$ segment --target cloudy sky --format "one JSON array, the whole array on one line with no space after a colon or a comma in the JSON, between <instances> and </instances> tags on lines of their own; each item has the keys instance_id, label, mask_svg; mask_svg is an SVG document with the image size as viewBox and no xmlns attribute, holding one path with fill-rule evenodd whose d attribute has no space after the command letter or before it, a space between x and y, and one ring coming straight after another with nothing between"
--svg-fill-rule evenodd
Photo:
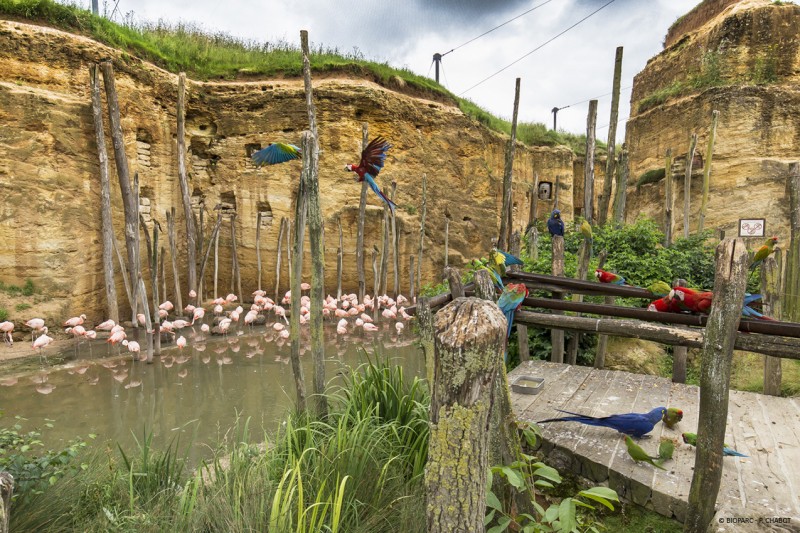
<instances>
[{"instance_id":1,"label":"cloudy sky","mask_svg":"<svg viewBox=\"0 0 800 533\"><path fill-rule=\"evenodd\" d=\"M669 25L698 4L700 0L294 0L271 0L259 2L240 0L119 0L114 20L121 21L125 15L139 21L193 22L212 32L221 31L241 38L299 43L299 30L308 29L312 44L338 48L342 52L360 51L365 57L433 77L432 55L455 50L443 56L440 80L451 92L469 99L498 116L508 118L512 115L515 78L521 77L520 121L552 123L552 107L571 106L558 112L558 127L574 133L585 133L589 99L599 97L597 138L607 139L615 47L624 46L623 72L618 139L623 138L633 76L660 50ZM471 42L476 37L518 16L515 20ZM105 8L110 14L117 0L106 0ZM89 9L92 0L77 0Z\"/></svg>"}]
</instances>

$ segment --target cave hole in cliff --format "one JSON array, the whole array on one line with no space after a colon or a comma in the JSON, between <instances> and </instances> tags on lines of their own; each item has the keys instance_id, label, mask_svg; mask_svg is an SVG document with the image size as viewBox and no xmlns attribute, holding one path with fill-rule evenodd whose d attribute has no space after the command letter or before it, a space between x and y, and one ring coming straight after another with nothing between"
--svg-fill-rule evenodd
<instances>
[{"instance_id":1,"label":"cave hole in cliff","mask_svg":"<svg viewBox=\"0 0 800 533\"><path fill-rule=\"evenodd\" d=\"M205 194L199 188L195 188L191 193L190 202L193 209L202 209L205 204Z\"/></svg>"},{"instance_id":2,"label":"cave hole in cliff","mask_svg":"<svg viewBox=\"0 0 800 533\"><path fill-rule=\"evenodd\" d=\"M251 158L253 153L259 151L262 147L260 143L246 143L245 145L245 149L247 157L249 160Z\"/></svg>"},{"instance_id":3,"label":"cave hole in cliff","mask_svg":"<svg viewBox=\"0 0 800 533\"><path fill-rule=\"evenodd\" d=\"M257 207L257 211L261 216L261 227L268 227L272 225L273 221L273 214L270 203L267 201L258 201L256 207Z\"/></svg>"},{"instance_id":4,"label":"cave hole in cliff","mask_svg":"<svg viewBox=\"0 0 800 533\"><path fill-rule=\"evenodd\" d=\"M234 191L228 191L220 193L220 201L219 206L223 215L232 215L236 214L237 207L236 202L236 196Z\"/></svg>"},{"instance_id":5,"label":"cave hole in cliff","mask_svg":"<svg viewBox=\"0 0 800 533\"><path fill-rule=\"evenodd\" d=\"M553 190L553 186L552 182L540 182L538 188L537 192L537 196L539 200L548 200L552 199Z\"/></svg>"},{"instance_id":6,"label":"cave hole in cliff","mask_svg":"<svg viewBox=\"0 0 800 533\"><path fill-rule=\"evenodd\" d=\"M144 128L138 128L136 134L136 141L145 143L152 144L152 134Z\"/></svg>"}]
</instances>

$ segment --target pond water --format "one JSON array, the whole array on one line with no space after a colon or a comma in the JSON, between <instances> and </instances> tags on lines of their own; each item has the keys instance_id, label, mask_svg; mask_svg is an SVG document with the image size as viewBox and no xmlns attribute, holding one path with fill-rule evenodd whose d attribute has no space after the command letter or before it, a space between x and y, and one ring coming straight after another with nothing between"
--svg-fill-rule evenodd
<instances>
[{"instance_id":1,"label":"pond water","mask_svg":"<svg viewBox=\"0 0 800 533\"><path fill-rule=\"evenodd\" d=\"M15 370L0 377L0 426L11 426L16 415L24 417L23 431L42 427L44 444L55 447L77 436L85 437L92 432L101 441L119 442L125 447L134 444L134 436L141 441L144 430L152 432L156 445L163 445L179 434L181 443L193 442L193 457L219 442L237 421L250 418L250 438L261 441L265 432L272 433L285 418L296 397L293 374L289 362L290 342L279 339L268 323L266 327L245 327L224 337L193 334L188 328L181 332L190 341L182 352L173 345L162 348L162 355L151 364L132 360L131 356L99 340L68 348L61 355L71 361L54 367L41 366L34 357L27 371ZM336 334L334 325L326 324L326 381L336 385L338 373L376 356L402 366L406 376L424 375L424 358L410 330L397 335L387 322L375 333ZM308 329L304 327L302 333L302 355L307 391L312 391L312 373ZM52 430L43 426L52 420Z\"/></svg>"}]
</instances>

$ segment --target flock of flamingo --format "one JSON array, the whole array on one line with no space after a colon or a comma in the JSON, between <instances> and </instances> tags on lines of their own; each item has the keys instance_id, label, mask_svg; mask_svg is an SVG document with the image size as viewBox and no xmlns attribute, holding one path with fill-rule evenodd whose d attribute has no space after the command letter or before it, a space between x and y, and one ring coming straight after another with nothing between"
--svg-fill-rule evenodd
<instances>
[{"instance_id":1,"label":"flock of flamingo","mask_svg":"<svg viewBox=\"0 0 800 533\"><path fill-rule=\"evenodd\" d=\"M291 304L291 291L286 292L279 304L267 296L264 290L253 291L253 303L243 317L244 308L236 303L238 298L234 293L211 301L207 309L213 316L210 324L206 322L206 307L188 304L183 310L184 316L178 316L174 306L169 300L158 306L160 334L170 343L173 338L179 351L177 356L166 355L159 359L166 368L186 363L190 358L182 352L188 346L187 335L191 340L195 351L204 353L208 336L214 334L227 337L232 328L235 334L228 342L214 349L219 355L229 351L238 352L240 348L238 337L244 334L243 328L266 325L263 340L283 346L290 335L285 305ZM366 294L362 303L355 294L347 294L337 298L328 295L322 303L323 317L336 321L336 334L346 339L350 333L376 332L382 329L372 320L379 310L385 326L394 322L394 329L398 336L405 330L405 322L411 319L405 308L411 302L401 294L394 299L385 294L374 298ZM127 348L134 360L147 361L147 355L137 340L129 340L124 326L109 319L98 324L92 329L87 329L87 316L82 314L64 321L62 327L80 342L98 339L98 332L103 332L109 345ZM31 331L31 345L45 362L44 350L53 340L43 318L33 318L24 323ZM111 359L100 364L112 371L114 379L122 383L129 377L125 360ZM38 392L48 394L56 388L47 381L47 373L41 373L32 377ZM308 324L311 304L309 295L301 295L299 321L301 325ZM9 321L0 322L0 332L6 343L13 344L14 323ZM246 340L249 347L246 357L251 358L263 352L259 337ZM79 362L67 370L72 374L84 374L91 365L84 362ZM18 378L0 379L0 386L16 385ZM216 361L220 365L233 363L230 356L224 355ZM140 387L141 380L130 380L124 388ZM146 324L146 316L138 313L137 320L142 327ZM177 375L183 379L189 372L184 367ZM300 287L303 292L310 290L310 285L304 282ZM205 364L210 363L211 357L204 355L200 357ZM276 361L287 363L289 359L276 356ZM88 380L90 384L97 384L98 376ZM270 315L274 318L274 323L267 325ZM197 294L190 290L189 297L193 299ZM242 326L235 328L241 319ZM186 336L182 334L187 327Z\"/></svg>"}]
</instances>

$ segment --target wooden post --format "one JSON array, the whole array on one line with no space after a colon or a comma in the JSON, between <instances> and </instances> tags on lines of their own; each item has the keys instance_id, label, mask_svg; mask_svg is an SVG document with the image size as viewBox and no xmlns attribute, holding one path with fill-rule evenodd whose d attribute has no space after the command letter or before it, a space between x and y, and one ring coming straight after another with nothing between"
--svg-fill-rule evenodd
<instances>
[{"instance_id":1,"label":"wooden post","mask_svg":"<svg viewBox=\"0 0 800 533\"><path fill-rule=\"evenodd\" d=\"M256 243L257 275L257 289L260 290L262 289L262 266L260 244L260 235L262 215L261 211L257 212L256 229Z\"/></svg>"},{"instance_id":2,"label":"wooden post","mask_svg":"<svg viewBox=\"0 0 800 533\"><path fill-rule=\"evenodd\" d=\"M146 288L140 271L138 276L137 293L140 300L142 311L145 316L145 323L146 351L147 355L146 360L147 363L152 363L153 351L154 334L160 335L160 331L156 333L153 329L153 326L148 306Z\"/></svg>"},{"instance_id":3,"label":"wooden post","mask_svg":"<svg viewBox=\"0 0 800 533\"><path fill-rule=\"evenodd\" d=\"M534 179L533 184L530 190L530 200L528 222L527 226L529 227L536 222L538 207L538 188L539 180L538 173L534 173Z\"/></svg>"},{"instance_id":4,"label":"wooden post","mask_svg":"<svg viewBox=\"0 0 800 533\"><path fill-rule=\"evenodd\" d=\"M4 471L0 473L0 533L9 533L11 499L14 487L14 477L9 473Z\"/></svg>"},{"instance_id":5,"label":"wooden post","mask_svg":"<svg viewBox=\"0 0 800 533\"><path fill-rule=\"evenodd\" d=\"M415 292L415 278L414 280L415 273L414 264L415 260L415 256L411 255L409 258L410 263L409 274L409 298L412 303L415 298L416 293Z\"/></svg>"},{"instance_id":6,"label":"wooden post","mask_svg":"<svg viewBox=\"0 0 800 533\"><path fill-rule=\"evenodd\" d=\"M783 301L783 313L785 320L800 321L800 299L798 295L800 291L800 163L792 161L789 165L789 172L787 178L787 187L790 207L789 212L790 240L787 255L785 278L783 285L784 294Z\"/></svg>"},{"instance_id":7,"label":"wooden post","mask_svg":"<svg viewBox=\"0 0 800 533\"><path fill-rule=\"evenodd\" d=\"M372 259L373 281L373 307L372 311L373 319L377 319L379 311L379 304L378 300L380 285L380 281L378 267L378 251L376 246L373 246Z\"/></svg>"},{"instance_id":8,"label":"wooden post","mask_svg":"<svg viewBox=\"0 0 800 533\"><path fill-rule=\"evenodd\" d=\"M521 324L517 324L516 327L518 341L519 357L521 362L526 361L530 359L528 343L528 339L527 326ZM521 241L521 237L519 231L514 231L511 236L509 247L511 254L517 257L520 257ZM520 265L512 265L509 269L510 272L520 272Z\"/></svg>"},{"instance_id":9,"label":"wooden post","mask_svg":"<svg viewBox=\"0 0 800 533\"><path fill-rule=\"evenodd\" d=\"M594 175L595 153L595 137L597 113L597 100L590 100L587 120L586 141L586 163L584 169L584 218L592 225L594 220Z\"/></svg>"},{"instance_id":10,"label":"wooden post","mask_svg":"<svg viewBox=\"0 0 800 533\"><path fill-rule=\"evenodd\" d=\"M482 269L476 271L474 276L475 290L475 296L481 299L496 302L497 297L493 281L492 280L487 271Z\"/></svg>"},{"instance_id":11,"label":"wooden post","mask_svg":"<svg viewBox=\"0 0 800 533\"><path fill-rule=\"evenodd\" d=\"M185 138L185 93L186 75L182 71L178 77L177 127L177 144L178 174L186 223L187 238L188 272L188 282L190 290L197 290L196 271L196 231L192 209L185 161L186 157Z\"/></svg>"},{"instance_id":12,"label":"wooden post","mask_svg":"<svg viewBox=\"0 0 800 533\"><path fill-rule=\"evenodd\" d=\"M153 297L152 299L153 305L153 314L152 318L153 324L153 355L160 356L161 352L160 317L158 312L160 303L159 289L158 285L159 277L158 272L159 256L158 252L159 248L159 242L158 235L161 230L160 224L153 218L153 245L152 256L150 257L151 263L151 277ZM147 233L147 227L143 228Z\"/></svg>"},{"instance_id":13,"label":"wooden post","mask_svg":"<svg viewBox=\"0 0 800 533\"><path fill-rule=\"evenodd\" d=\"M107 316L117 324L119 321L119 308L114 277L113 254L113 225L111 215L110 190L108 167L108 156L106 148L102 115L102 105L98 75L97 64L91 64L89 68L93 118L95 130L99 161L99 165L101 197L101 220L103 247L102 256L106 297L106 308Z\"/></svg>"},{"instance_id":14,"label":"wooden post","mask_svg":"<svg viewBox=\"0 0 800 533\"><path fill-rule=\"evenodd\" d=\"M688 238L690 234L689 221L691 198L691 176L694 156L697 143L697 133L691 135L689 151L687 157L684 185L684 237Z\"/></svg>"},{"instance_id":15,"label":"wooden post","mask_svg":"<svg viewBox=\"0 0 800 533\"><path fill-rule=\"evenodd\" d=\"M215 299L219 297L218 288L219 261L219 232L217 232L214 237L214 281L213 286L214 288L213 295Z\"/></svg>"},{"instance_id":16,"label":"wooden post","mask_svg":"<svg viewBox=\"0 0 800 533\"><path fill-rule=\"evenodd\" d=\"M389 243L390 221L390 211L387 203L383 203L383 234L380 258L379 291L380 294L387 294L389 254L390 254Z\"/></svg>"},{"instance_id":17,"label":"wooden post","mask_svg":"<svg viewBox=\"0 0 800 533\"><path fill-rule=\"evenodd\" d=\"M393 296L395 300L400 293L400 273L399 250L399 234L397 228L397 222L396 213L393 212L391 216L392 241L393 259ZM396 194L397 184L393 179L391 186L391 196L390 198L394 203Z\"/></svg>"},{"instance_id":18,"label":"wooden post","mask_svg":"<svg viewBox=\"0 0 800 533\"><path fill-rule=\"evenodd\" d=\"M686 381L688 347L677 345L673 347L673 362L672 381L675 383L685 383ZM682 279L677 279L672 282L672 287L686 287L686 280Z\"/></svg>"},{"instance_id":19,"label":"wooden post","mask_svg":"<svg viewBox=\"0 0 800 533\"><path fill-rule=\"evenodd\" d=\"M735 338L741 316L741 309L747 280L749 257L742 239L726 239L717 246L715 261L716 267L714 289L714 297L705 331L701 366L698 435L694 473L691 486L684 529L688 533L706 533L712 518L722 476L723 449L727 419L731 365Z\"/></svg>"},{"instance_id":20,"label":"wooden post","mask_svg":"<svg viewBox=\"0 0 800 533\"><path fill-rule=\"evenodd\" d=\"M664 221L665 247L670 247L672 243L672 237L674 205L673 180L672 175L672 150L668 147L665 157L665 198Z\"/></svg>"},{"instance_id":21,"label":"wooden post","mask_svg":"<svg viewBox=\"0 0 800 533\"><path fill-rule=\"evenodd\" d=\"M486 474L489 466L489 412L498 362L502 360L505 342L505 321L497 305L475 298L458 298L439 311L433 319L435 338L434 372L430 412L431 433L425 479L427 502L427 531L445 532L466 531L483 531L486 505ZM460 368L462 372L451 372L452 368Z\"/></svg>"},{"instance_id":22,"label":"wooden post","mask_svg":"<svg viewBox=\"0 0 800 533\"><path fill-rule=\"evenodd\" d=\"M598 218L597 221L599 225L605 224L608 219L608 214L612 191L612 180L615 173L616 153L616 149L615 145L619 106L621 81L621 74L623 54L623 46L616 47L610 118L607 141L607 157L604 182L603 187L603 192L600 198Z\"/></svg>"},{"instance_id":23,"label":"wooden post","mask_svg":"<svg viewBox=\"0 0 800 533\"><path fill-rule=\"evenodd\" d=\"M558 208L558 204L560 185L560 181L561 177L560 176L556 176L556 181L554 185L553 192L553 209L557 209Z\"/></svg>"},{"instance_id":24,"label":"wooden post","mask_svg":"<svg viewBox=\"0 0 800 533\"><path fill-rule=\"evenodd\" d=\"M197 240L198 252L197 257L199 258L204 256L203 242L204 228L204 201L201 196L198 209L199 215L199 231L197 235ZM197 297L194 303L200 303L204 298L205 287L202 278L198 278L197 281L198 286L196 290Z\"/></svg>"},{"instance_id":25,"label":"wooden post","mask_svg":"<svg viewBox=\"0 0 800 533\"><path fill-rule=\"evenodd\" d=\"M703 191L699 217L698 232L702 232L704 228L704 221L707 207L710 185L710 178L713 154L719 111L713 109L712 114L712 120L709 133L703 179Z\"/></svg>"},{"instance_id":26,"label":"wooden post","mask_svg":"<svg viewBox=\"0 0 800 533\"><path fill-rule=\"evenodd\" d=\"M444 267L444 276L448 283L450 292L452 295L453 299L465 296L463 284L459 270L452 267Z\"/></svg>"},{"instance_id":27,"label":"wooden post","mask_svg":"<svg viewBox=\"0 0 800 533\"><path fill-rule=\"evenodd\" d=\"M122 274L124 286L126 291L126 295L130 303L133 299L133 291L126 266L121 254L116 238L116 237L112 232L112 245L120 266L120 270Z\"/></svg>"},{"instance_id":28,"label":"wooden post","mask_svg":"<svg viewBox=\"0 0 800 533\"><path fill-rule=\"evenodd\" d=\"M500 227L497 247L502 250L507 250L508 241L511 231L512 202L511 201L513 170L513 163L515 151L517 122L520 94L520 78L516 78L514 104L511 128L511 135L506 149L503 182L503 190L502 203L500 217Z\"/></svg>"},{"instance_id":29,"label":"wooden post","mask_svg":"<svg viewBox=\"0 0 800 533\"><path fill-rule=\"evenodd\" d=\"M209 239L209 245L206 249L205 255L201 265L201 271L200 269L199 280L204 278L206 268L209 258L212 247L210 245L211 241L218 242L218 236L222 222L222 213L218 211L217 220L215 226ZM215 296L216 294L216 287L215 289ZM216 280L216 273L215 278Z\"/></svg>"},{"instance_id":30,"label":"wooden post","mask_svg":"<svg viewBox=\"0 0 800 533\"><path fill-rule=\"evenodd\" d=\"M434 358L433 314L430 305L430 297L420 297L417 302L416 311L416 316L419 327L420 342L426 362L426 377L429 388L433 386Z\"/></svg>"},{"instance_id":31,"label":"wooden post","mask_svg":"<svg viewBox=\"0 0 800 533\"><path fill-rule=\"evenodd\" d=\"M576 275L576 279L587 280L589 262L591 257L592 246L592 239L585 237L579 248L578 262ZM581 333L575 331L568 344L567 353L567 363L573 365L577 364L577 355ZM572 302L583 302L583 294L574 293L572 297Z\"/></svg>"},{"instance_id":32,"label":"wooden post","mask_svg":"<svg viewBox=\"0 0 800 533\"><path fill-rule=\"evenodd\" d=\"M298 184L296 196L293 244L294 251L289 262L290 268L291 311L290 316L290 340L291 344L290 359L296 386L297 404L298 412L305 413L307 409L306 398L306 390L303 370L300 360L300 309L304 238L306 219L306 201L305 180L301 179Z\"/></svg>"},{"instance_id":33,"label":"wooden post","mask_svg":"<svg viewBox=\"0 0 800 533\"><path fill-rule=\"evenodd\" d=\"M343 232L341 222L341 217L338 215L337 220L339 240L339 245L337 251L337 300L341 299L342 293L342 282L343 260Z\"/></svg>"},{"instance_id":34,"label":"wooden post","mask_svg":"<svg viewBox=\"0 0 800 533\"><path fill-rule=\"evenodd\" d=\"M286 230L286 218L281 216L278 239L277 243L276 266L275 289L275 302L280 302L280 293L279 291L280 287L281 265L281 250L284 233Z\"/></svg>"},{"instance_id":35,"label":"wooden post","mask_svg":"<svg viewBox=\"0 0 800 533\"><path fill-rule=\"evenodd\" d=\"M555 276L564 276L564 241L563 236L554 235L552 238L552 274ZM560 329L551 329L551 343L552 347L551 358L551 362L564 363L564 331ZM553 299L563 299L563 293L552 293ZM552 314L564 314L560 311L552 311Z\"/></svg>"},{"instance_id":36,"label":"wooden post","mask_svg":"<svg viewBox=\"0 0 800 533\"><path fill-rule=\"evenodd\" d=\"M162 296L166 299L168 293L167 288L165 273L164 265L165 249L162 244L159 255L159 277L162 283ZM176 315L183 312L182 308L179 307Z\"/></svg>"},{"instance_id":37,"label":"wooden post","mask_svg":"<svg viewBox=\"0 0 800 533\"><path fill-rule=\"evenodd\" d=\"M419 288L422 283L422 263L424 247L425 226L425 222L427 206L427 178L426 174L423 174L422 179L422 199L421 212L420 235L417 264L416 287L416 293L419 293Z\"/></svg>"},{"instance_id":38,"label":"wooden post","mask_svg":"<svg viewBox=\"0 0 800 533\"><path fill-rule=\"evenodd\" d=\"M138 279L139 267L138 205L134 193L131 188L129 171L120 116L119 104L115 84L113 65L109 60L101 63L109 115L110 128L114 149L116 167L122 197L125 223L125 237L128 261L128 269L130 280L134 283ZM132 302L130 301L133 322L137 323L136 319L137 309L136 286L132 284L131 291Z\"/></svg>"},{"instance_id":39,"label":"wooden post","mask_svg":"<svg viewBox=\"0 0 800 533\"><path fill-rule=\"evenodd\" d=\"M625 220L625 213L627 189L629 174L628 154L625 143L623 143L620 155L620 160L616 167L616 175L617 185L614 206L614 221L617 226L621 226Z\"/></svg>"},{"instance_id":40,"label":"wooden post","mask_svg":"<svg viewBox=\"0 0 800 533\"><path fill-rule=\"evenodd\" d=\"M236 294L240 300L242 299L241 280L240 270L238 260L236 237L236 222L237 214L233 213L230 220L231 228L231 243L232 265L231 292Z\"/></svg>"},{"instance_id":41,"label":"wooden post","mask_svg":"<svg viewBox=\"0 0 800 533\"><path fill-rule=\"evenodd\" d=\"M356 257L358 280L358 302L363 303L366 290L365 270L364 261L364 224L366 204L367 184L365 180L362 184L359 204L357 234L356 253ZM362 150L365 149L369 142L368 133L368 123L362 123Z\"/></svg>"},{"instance_id":42,"label":"wooden post","mask_svg":"<svg viewBox=\"0 0 800 533\"><path fill-rule=\"evenodd\" d=\"M316 414L321 418L326 418L328 413L327 397L325 393L325 359L323 325L323 305L325 296L324 283L324 227L321 213L319 187L319 147L309 56L308 32L304 30L301 33L301 46L303 57L303 70L306 105L309 118L310 132L304 132L302 136L303 170L302 179L306 180L307 210L311 259L312 267L311 272L310 313L311 352L314 369L314 386Z\"/></svg>"},{"instance_id":43,"label":"wooden post","mask_svg":"<svg viewBox=\"0 0 800 533\"><path fill-rule=\"evenodd\" d=\"M173 207L165 212L168 229L168 240L170 251L172 266L176 300L178 309L183 313L182 296L182 292L180 286L179 275L177 263L177 255L175 233L175 208Z\"/></svg>"},{"instance_id":44,"label":"wooden post","mask_svg":"<svg viewBox=\"0 0 800 533\"><path fill-rule=\"evenodd\" d=\"M781 248L776 248L773 254L765 259L761 268L761 293L763 297L763 313L777 320L782 320L781 299L782 288L781 255ZM767 395L780 396L781 392L782 372L782 359L764 355L764 378L763 393Z\"/></svg>"},{"instance_id":45,"label":"wooden post","mask_svg":"<svg viewBox=\"0 0 800 533\"><path fill-rule=\"evenodd\" d=\"M445 219L444 242L444 263L445 267L449 266L449 225L450 219L446 217Z\"/></svg>"}]
</instances>

